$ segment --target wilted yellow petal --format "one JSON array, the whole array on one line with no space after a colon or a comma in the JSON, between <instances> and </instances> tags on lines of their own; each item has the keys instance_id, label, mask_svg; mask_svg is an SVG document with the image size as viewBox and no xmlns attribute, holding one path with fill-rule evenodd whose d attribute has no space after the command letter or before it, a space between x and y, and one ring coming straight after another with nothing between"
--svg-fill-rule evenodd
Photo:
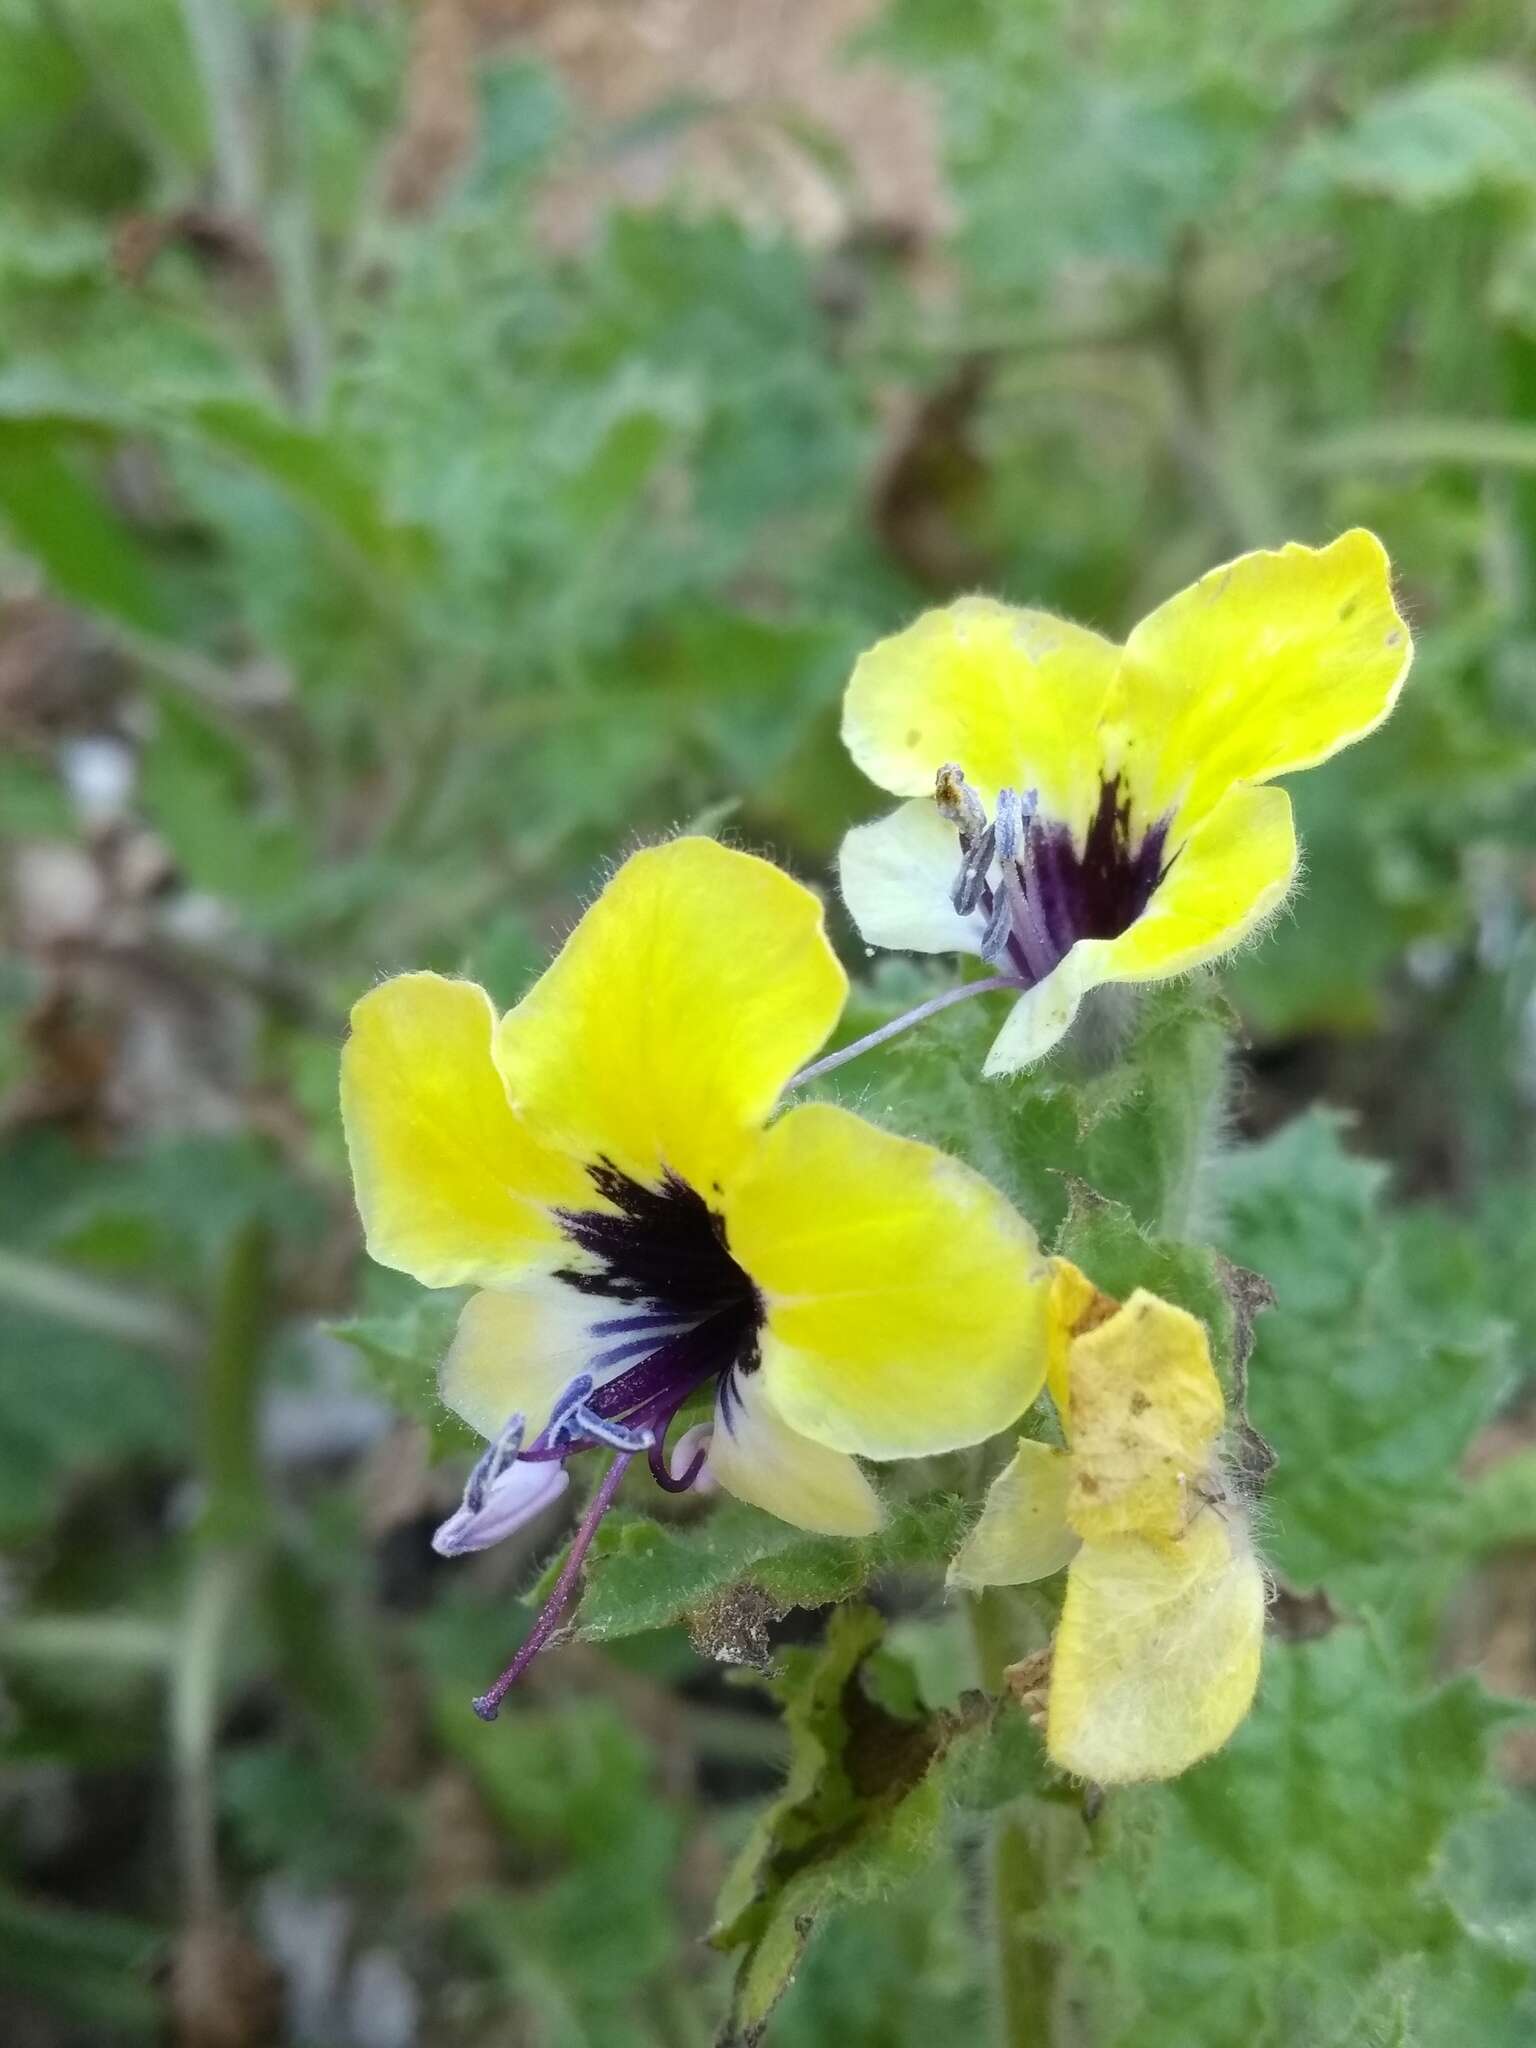
<instances>
[{"instance_id":1,"label":"wilted yellow petal","mask_svg":"<svg viewBox=\"0 0 1536 2048\"><path fill-rule=\"evenodd\" d=\"M1235 1509L1202 1511L1181 1538L1167 1544L1129 1537L1085 1544L1069 1568L1066 1599L1053 1653L1047 1720L1047 1751L1059 1768L1103 1786L1172 1777L1223 1745L1252 1704L1260 1667L1267 1588Z\"/></svg>"},{"instance_id":2,"label":"wilted yellow petal","mask_svg":"<svg viewBox=\"0 0 1536 2048\"><path fill-rule=\"evenodd\" d=\"M1026 1438L989 1490L981 1516L949 1567L948 1584L964 1588L1028 1583L1053 1574L1069 1562L1081 1542L1065 1520L1071 1476L1071 1459L1063 1450Z\"/></svg>"},{"instance_id":3,"label":"wilted yellow petal","mask_svg":"<svg viewBox=\"0 0 1536 2048\"><path fill-rule=\"evenodd\" d=\"M1051 1286L1049 1306L1049 1334L1046 1384L1064 1425L1069 1413L1069 1358L1071 1345L1076 1338L1116 1314L1121 1306L1114 1298L1103 1293L1071 1261L1059 1256L1050 1259Z\"/></svg>"},{"instance_id":4,"label":"wilted yellow petal","mask_svg":"<svg viewBox=\"0 0 1536 2048\"><path fill-rule=\"evenodd\" d=\"M1073 1341L1069 1356L1069 1389L1066 1431L1072 1454L1073 1477L1067 1517L1080 1536L1091 1541L1128 1534L1167 1539L1180 1534L1200 1506L1198 1488L1209 1469L1224 1417L1224 1399L1211 1362L1205 1329L1195 1317L1143 1290L1137 1290L1116 1314Z\"/></svg>"}]
</instances>

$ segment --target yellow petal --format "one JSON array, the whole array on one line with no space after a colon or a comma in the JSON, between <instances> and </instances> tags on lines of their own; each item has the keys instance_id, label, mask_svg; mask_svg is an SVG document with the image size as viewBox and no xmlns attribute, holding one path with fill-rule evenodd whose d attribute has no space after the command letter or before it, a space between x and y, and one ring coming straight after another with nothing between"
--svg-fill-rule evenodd
<instances>
[{"instance_id":1,"label":"yellow petal","mask_svg":"<svg viewBox=\"0 0 1536 2048\"><path fill-rule=\"evenodd\" d=\"M651 1183L668 1167L708 1197L747 1145L791 1074L818 1050L841 1012L847 981L825 936L821 903L770 862L691 836L638 853L626 861L576 927L554 963L500 1026L496 1052L513 1102L540 1133L582 1159L607 1158L629 1175Z\"/></svg>"},{"instance_id":2,"label":"yellow petal","mask_svg":"<svg viewBox=\"0 0 1536 2048\"><path fill-rule=\"evenodd\" d=\"M1069 1349L1076 1338L1118 1313L1120 1304L1097 1288L1071 1261L1057 1255L1050 1260L1051 1279L1047 1373L1047 1386L1065 1428L1069 1413Z\"/></svg>"},{"instance_id":3,"label":"yellow petal","mask_svg":"<svg viewBox=\"0 0 1536 2048\"><path fill-rule=\"evenodd\" d=\"M716 1422L708 1456L708 1470L732 1494L795 1526L823 1534L856 1537L873 1534L885 1519L878 1494L853 1458L811 1441L790 1428L775 1408L761 1371L734 1377L732 1394L717 1403Z\"/></svg>"},{"instance_id":4,"label":"yellow petal","mask_svg":"<svg viewBox=\"0 0 1536 2048\"><path fill-rule=\"evenodd\" d=\"M542 1204L579 1199L586 1183L567 1163L541 1146L513 1112L492 1056L495 1011L478 985L415 972L383 983L356 1003L341 1066L341 1108L358 1204L371 1256L433 1288L497 1280L522 1268L558 1235Z\"/></svg>"},{"instance_id":5,"label":"yellow petal","mask_svg":"<svg viewBox=\"0 0 1536 2048\"><path fill-rule=\"evenodd\" d=\"M1049 1054L1069 1029L1087 992L1103 983L1149 981L1177 975L1229 951L1257 932L1282 906L1296 874L1298 857L1290 799L1282 789L1239 785L1226 793L1184 842L1141 916L1115 940L1080 940L1048 976L1018 999L989 1051L982 1071L987 1078L1004 1077Z\"/></svg>"},{"instance_id":6,"label":"yellow petal","mask_svg":"<svg viewBox=\"0 0 1536 2048\"><path fill-rule=\"evenodd\" d=\"M1200 1507L1199 1485L1209 1470L1225 1414L1222 1392L1211 1363L1205 1329L1195 1317L1143 1290L1137 1290L1117 1313L1073 1341L1070 1351L1067 1435L1072 1449L1073 1481L1067 1515L1077 1533L1090 1542L1127 1534L1166 1539L1180 1534Z\"/></svg>"},{"instance_id":7,"label":"yellow petal","mask_svg":"<svg viewBox=\"0 0 1536 2048\"><path fill-rule=\"evenodd\" d=\"M1298 856L1290 798L1282 789L1239 785L1222 796L1181 848L1141 916L1111 946L1103 980L1151 980L1182 973L1231 949L1261 927L1282 906L1296 873Z\"/></svg>"},{"instance_id":8,"label":"yellow petal","mask_svg":"<svg viewBox=\"0 0 1536 2048\"><path fill-rule=\"evenodd\" d=\"M524 1416L530 1441L548 1422L555 1400L575 1376L587 1368L594 1346L587 1326L602 1307L545 1271L535 1270L504 1291L480 1291L466 1303L440 1373L439 1388L444 1404L487 1439L498 1435L515 1412Z\"/></svg>"},{"instance_id":9,"label":"yellow petal","mask_svg":"<svg viewBox=\"0 0 1536 2048\"><path fill-rule=\"evenodd\" d=\"M1053 1655L1047 1718L1047 1751L1059 1768L1102 1786L1173 1777L1218 1748L1229 1738L1251 1706L1259 1675L1266 1596L1264 1578L1234 1510L1207 1509L1174 1544L1157 1544L1131 1537L1085 1544L1068 1570L1067 1593Z\"/></svg>"},{"instance_id":10,"label":"yellow petal","mask_svg":"<svg viewBox=\"0 0 1536 2048\"><path fill-rule=\"evenodd\" d=\"M1109 716L1124 749L1123 764L1143 823L1176 807L1192 825L1237 781L1260 781L1319 762L1375 728L1392 709L1413 653L1407 627L1393 604L1388 558L1376 536L1357 528L1319 551L1299 545L1247 554L1205 576L1148 616L1129 637Z\"/></svg>"},{"instance_id":11,"label":"yellow petal","mask_svg":"<svg viewBox=\"0 0 1536 2048\"><path fill-rule=\"evenodd\" d=\"M984 1078L1002 1078L1021 1070L1050 1053L1068 1031L1087 992L1105 981L1115 979L1115 949L1120 941L1080 940L1048 976L1024 993L1012 1007L982 1066Z\"/></svg>"},{"instance_id":12,"label":"yellow petal","mask_svg":"<svg viewBox=\"0 0 1536 2048\"><path fill-rule=\"evenodd\" d=\"M954 909L950 894L960 869L960 847L956 828L942 817L931 798L917 798L882 819L852 829L844 839L839 857L839 879L848 911L867 945L929 953L978 952L986 921L978 912L963 917Z\"/></svg>"},{"instance_id":13,"label":"yellow petal","mask_svg":"<svg viewBox=\"0 0 1536 2048\"><path fill-rule=\"evenodd\" d=\"M971 1169L926 1145L891 1136L842 1109L815 1103L791 1110L766 1132L740 1180L727 1189L725 1212L729 1247L759 1288L767 1313L762 1370L773 1400L792 1427L830 1447L879 1459L919 1455L980 1441L1013 1421L1039 1390L1044 1370L1046 1275L1032 1231L1001 1195Z\"/></svg>"},{"instance_id":14,"label":"yellow petal","mask_svg":"<svg viewBox=\"0 0 1536 2048\"><path fill-rule=\"evenodd\" d=\"M913 625L866 651L856 666L845 697L842 739L869 779L899 796L932 796L937 771L947 763L958 763L990 808L1001 786L1038 790L1045 812L1075 826L1085 821L1099 790L1099 716L1116 672L1119 651L1098 635L1050 615L972 596L921 616Z\"/></svg>"},{"instance_id":15,"label":"yellow petal","mask_svg":"<svg viewBox=\"0 0 1536 2048\"><path fill-rule=\"evenodd\" d=\"M1072 1461L1066 1452L1028 1438L1021 1440L1015 1456L990 1487L981 1516L949 1567L948 1584L965 1588L1028 1583L1053 1574L1069 1562L1081 1542L1065 1520Z\"/></svg>"}]
</instances>

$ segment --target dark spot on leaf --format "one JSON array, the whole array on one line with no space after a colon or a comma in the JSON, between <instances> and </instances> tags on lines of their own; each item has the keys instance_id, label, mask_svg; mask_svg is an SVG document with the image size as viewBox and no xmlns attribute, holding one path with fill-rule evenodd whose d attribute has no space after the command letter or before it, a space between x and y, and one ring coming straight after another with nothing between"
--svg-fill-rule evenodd
<instances>
[{"instance_id":1,"label":"dark spot on leaf","mask_svg":"<svg viewBox=\"0 0 1536 2048\"><path fill-rule=\"evenodd\" d=\"M778 1619L784 1610L759 1589L746 1584L737 1584L686 1617L689 1639L700 1654L719 1663L764 1670L771 1668L774 1659L768 1631L770 1623Z\"/></svg>"}]
</instances>

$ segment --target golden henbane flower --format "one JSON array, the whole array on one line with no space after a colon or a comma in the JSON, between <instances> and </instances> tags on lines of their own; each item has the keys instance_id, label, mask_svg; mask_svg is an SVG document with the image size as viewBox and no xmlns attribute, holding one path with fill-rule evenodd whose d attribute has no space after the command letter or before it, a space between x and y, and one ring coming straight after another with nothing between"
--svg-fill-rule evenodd
<instances>
[{"instance_id":1,"label":"golden henbane flower","mask_svg":"<svg viewBox=\"0 0 1536 2048\"><path fill-rule=\"evenodd\" d=\"M478 1704L487 1715L556 1624L593 1533L628 1463L643 1451L660 1486L686 1488L705 1471L731 1493L807 1530L862 1536L879 1526L882 1504L858 1459L892 1460L980 1441L1016 1418L1043 1381L1047 1273L1029 1227L984 1179L944 1153L887 1133L838 1106L810 1103L773 1115L782 1091L837 1023L847 989L815 896L768 862L695 837L636 853L618 870L531 992L501 1018L480 987L428 973L401 974L358 1002L343 1062L342 1104L357 1196L372 1256L432 1287L474 1286L441 1374L442 1398L491 1442L438 1546L450 1552L491 1542L556 1496L573 1453L605 1446L617 1455L580 1530L560 1586L512 1671ZM704 1399L703 1423L668 1453L672 1424Z\"/></svg>"},{"instance_id":2,"label":"golden henbane flower","mask_svg":"<svg viewBox=\"0 0 1536 2048\"><path fill-rule=\"evenodd\" d=\"M1299 545L1248 554L1207 575L1147 616L1121 648L1066 620L972 596L930 613L861 657L846 693L843 737L857 764L880 786L909 800L897 812L848 834L840 859L843 894L865 940L880 947L979 953L1020 996L990 1051L984 1071L1005 1075L1043 1056L1067 1030L1086 991L1101 983L1155 980L1179 974L1225 952L1259 929L1282 905L1299 867L1290 800L1272 778L1317 764L1372 730L1389 714L1411 662L1411 638L1392 601L1387 558L1375 536L1356 529L1319 551Z\"/></svg>"}]
</instances>

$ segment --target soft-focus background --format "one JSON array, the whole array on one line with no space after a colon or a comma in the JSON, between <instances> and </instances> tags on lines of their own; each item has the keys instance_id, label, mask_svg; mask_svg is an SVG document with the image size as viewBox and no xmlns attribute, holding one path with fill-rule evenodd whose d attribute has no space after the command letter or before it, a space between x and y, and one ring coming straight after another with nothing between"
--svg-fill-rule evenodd
<instances>
[{"instance_id":1,"label":"soft-focus background","mask_svg":"<svg viewBox=\"0 0 1536 2048\"><path fill-rule=\"evenodd\" d=\"M1133 1846L1062 1936L1115 1987L1109 2015L1072 2042L1306 2048L1529 2039L1528 1965L1536 1956L1536 1742L1512 1720L1482 1762L1490 1711L1457 1670L1536 1696L1536 1471L1521 1397L1536 1368L1536 32L1525 0L416 0L0 0L0 2038L11 2048L178 2041L186 2048L692 2048L713 2038L729 1967L701 1944L726 1862L783 1769L779 1722L675 1630L554 1655L494 1731L464 1707L510 1647L537 1549L446 1566L426 1546L464 1471L427 1388L443 1312L361 1259L334 1105L337 1050L352 997L401 966L467 971L513 1000L616 852L675 823L728 832L823 883L842 828L878 807L836 745L838 694L856 650L927 604L976 585L1116 632L1226 554L1366 522L1387 540L1421 652L1390 729L1297 786L1308 878L1295 915L1226 977L1244 1028L1232 1137L1268 1141L1233 1173L1223 1245L1276 1281L1282 1310L1256 1361L1256 1410L1284 1457L1272 1545L1296 1587L1256 1734L1159 1808L1164 1874L1149 1918ZM963 1844L913 1885L844 1912L813 1945L774 2038L901 2047L985 2015L983 1936ZM1433 1563L1405 1633L1333 1620L1387 1574L1394 1594ZM953 1648L937 1608L907 1623L930 1666ZM1372 1692L1376 1653L1417 1660L1409 1692Z\"/></svg>"}]
</instances>

